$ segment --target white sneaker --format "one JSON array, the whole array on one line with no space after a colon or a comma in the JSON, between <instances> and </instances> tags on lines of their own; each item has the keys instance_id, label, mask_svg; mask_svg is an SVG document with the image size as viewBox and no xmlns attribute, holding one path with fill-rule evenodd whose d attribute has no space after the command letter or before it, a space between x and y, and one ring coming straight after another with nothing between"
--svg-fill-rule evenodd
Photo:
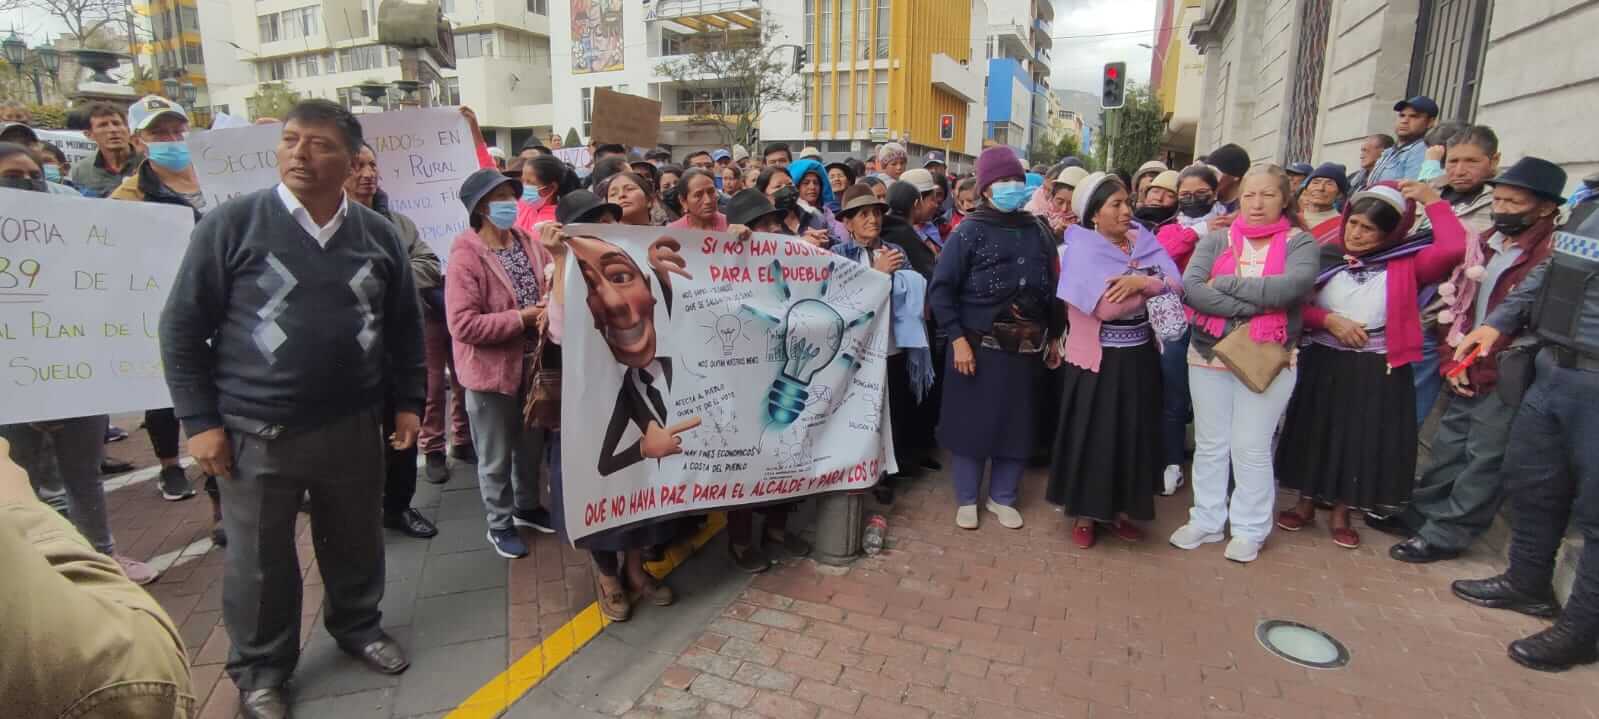
<instances>
[{"instance_id":1,"label":"white sneaker","mask_svg":"<svg viewBox=\"0 0 1599 719\"><path fill-rule=\"evenodd\" d=\"M1178 548L1186 550L1193 550L1205 544L1220 542L1226 537L1220 532L1210 533L1206 532L1192 524L1188 523L1183 525L1174 531L1169 540L1170 544Z\"/></svg>"},{"instance_id":2,"label":"white sneaker","mask_svg":"<svg viewBox=\"0 0 1599 719\"><path fill-rule=\"evenodd\" d=\"M1229 542L1224 553L1225 558L1232 561L1243 563L1252 562L1257 558L1263 543L1241 537L1234 536Z\"/></svg>"},{"instance_id":3,"label":"white sneaker","mask_svg":"<svg viewBox=\"0 0 1599 719\"><path fill-rule=\"evenodd\" d=\"M1009 529L1020 529L1023 525L1023 519L1019 511L1012 507L999 504L989 500L986 505L986 510L995 515L1002 526Z\"/></svg>"},{"instance_id":4,"label":"white sneaker","mask_svg":"<svg viewBox=\"0 0 1599 719\"><path fill-rule=\"evenodd\" d=\"M976 504L958 506L956 517L956 523L959 528L970 530L978 529L979 523L977 506Z\"/></svg>"},{"instance_id":5,"label":"white sneaker","mask_svg":"<svg viewBox=\"0 0 1599 719\"><path fill-rule=\"evenodd\" d=\"M1172 496L1185 483L1185 479L1181 465L1168 465L1165 469L1163 479L1163 487L1162 496Z\"/></svg>"}]
</instances>

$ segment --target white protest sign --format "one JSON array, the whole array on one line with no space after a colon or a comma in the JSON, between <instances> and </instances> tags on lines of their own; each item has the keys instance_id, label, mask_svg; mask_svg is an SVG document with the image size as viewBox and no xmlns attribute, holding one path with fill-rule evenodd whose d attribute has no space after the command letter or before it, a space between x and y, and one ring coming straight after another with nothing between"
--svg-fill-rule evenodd
<instances>
[{"instance_id":1,"label":"white protest sign","mask_svg":"<svg viewBox=\"0 0 1599 719\"><path fill-rule=\"evenodd\" d=\"M97 200L0 188L0 358L5 400L0 403L0 424L57 419L171 406L171 400L164 380L157 333L160 314L193 227L192 211L171 205Z\"/></svg>"},{"instance_id":2,"label":"white protest sign","mask_svg":"<svg viewBox=\"0 0 1599 719\"><path fill-rule=\"evenodd\" d=\"M571 148L564 148L553 150L553 155L574 168L591 166L593 158L589 148L582 146Z\"/></svg>"},{"instance_id":3,"label":"white protest sign","mask_svg":"<svg viewBox=\"0 0 1599 719\"><path fill-rule=\"evenodd\" d=\"M567 532L572 539L643 520L722 507L783 501L821 492L866 489L893 467L884 378L889 331L890 277L792 238L760 233L744 244L723 233L615 225L572 225L565 275L566 296L562 353L562 490Z\"/></svg>"},{"instance_id":4,"label":"white protest sign","mask_svg":"<svg viewBox=\"0 0 1599 719\"><path fill-rule=\"evenodd\" d=\"M50 143L60 148L70 164L76 164L80 162L92 162L97 149L97 143L89 139L81 131L61 130L48 130L36 129L35 132L41 141Z\"/></svg>"},{"instance_id":5,"label":"white protest sign","mask_svg":"<svg viewBox=\"0 0 1599 719\"><path fill-rule=\"evenodd\" d=\"M381 177L381 189L389 196L389 208L416 223L421 237L443 258L447 258L450 243L467 225L467 213L457 194L464 179L479 168L474 141L463 117L455 108L430 108L358 115L367 143L374 148ZM279 182L276 151L283 125L276 123L190 133L188 141L202 187L211 208L235 196L271 187Z\"/></svg>"}]
</instances>

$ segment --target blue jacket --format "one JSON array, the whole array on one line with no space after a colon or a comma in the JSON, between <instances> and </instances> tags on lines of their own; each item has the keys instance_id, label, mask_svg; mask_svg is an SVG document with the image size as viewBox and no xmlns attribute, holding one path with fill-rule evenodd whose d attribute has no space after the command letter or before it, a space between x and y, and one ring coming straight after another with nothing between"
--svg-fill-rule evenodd
<instances>
[{"instance_id":1,"label":"blue jacket","mask_svg":"<svg viewBox=\"0 0 1599 719\"><path fill-rule=\"evenodd\" d=\"M1379 182L1388 181L1402 182L1408 180L1418 180L1425 157L1427 146L1420 137L1407 144L1394 146L1385 150L1365 179L1364 187L1370 187Z\"/></svg>"}]
</instances>

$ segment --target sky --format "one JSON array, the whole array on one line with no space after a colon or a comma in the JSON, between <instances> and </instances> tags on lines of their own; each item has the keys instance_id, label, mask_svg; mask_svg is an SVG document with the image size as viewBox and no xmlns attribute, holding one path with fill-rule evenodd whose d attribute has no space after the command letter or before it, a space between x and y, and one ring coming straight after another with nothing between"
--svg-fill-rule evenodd
<instances>
[{"instance_id":1,"label":"sky","mask_svg":"<svg viewBox=\"0 0 1599 719\"><path fill-rule=\"evenodd\" d=\"M1139 47L1139 43L1154 44L1156 0L1053 0L1055 13L1050 84L1052 88L1099 92L1103 64L1115 61L1127 61L1130 79L1141 84L1149 82L1151 49Z\"/></svg>"}]
</instances>

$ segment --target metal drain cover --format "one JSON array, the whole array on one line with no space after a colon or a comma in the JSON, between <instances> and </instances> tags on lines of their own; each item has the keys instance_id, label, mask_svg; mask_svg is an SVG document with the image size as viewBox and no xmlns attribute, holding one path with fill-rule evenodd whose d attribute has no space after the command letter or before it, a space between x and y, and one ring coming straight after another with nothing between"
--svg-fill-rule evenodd
<instances>
[{"instance_id":1,"label":"metal drain cover","mask_svg":"<svg viewBox=\"0 0 1599 719\"><path fill-rule=\"evenodd\" d=\"M1336 669L1347 665L1350 659L1350 652L1340 641L1320 630L1301 623L1285 620L1264 620L1257 624L1255 635L1262 646L1271 653L1285 660L1304 667L1316 669Z\"/></svg>"}]
</instances>

